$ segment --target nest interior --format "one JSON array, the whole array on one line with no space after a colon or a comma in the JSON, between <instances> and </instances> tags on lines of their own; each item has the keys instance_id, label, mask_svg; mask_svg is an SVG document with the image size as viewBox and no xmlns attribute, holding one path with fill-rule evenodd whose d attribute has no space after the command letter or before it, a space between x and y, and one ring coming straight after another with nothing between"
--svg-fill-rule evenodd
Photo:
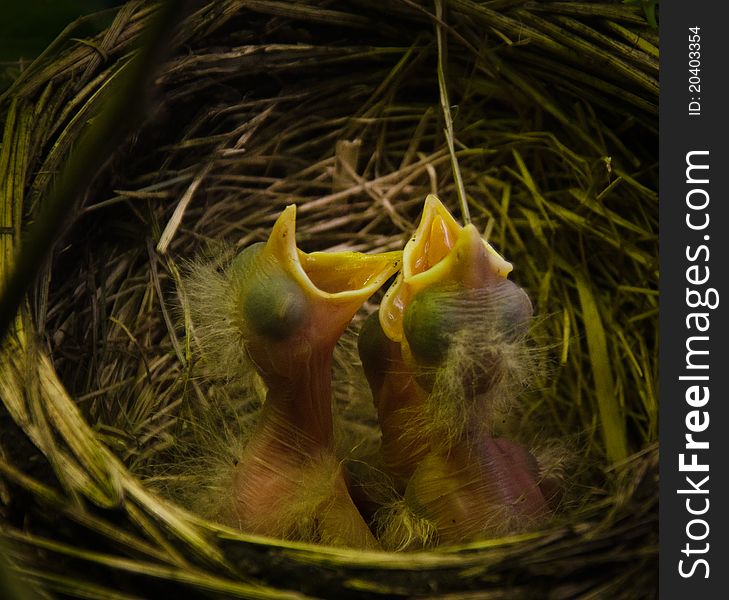
<instances>
[{"instance_id":1,"label":"nest interior","mask_svg":"<svg viewBox=\"0 0 729 600\"><path fill-rule=\"evenodd\" d=\"M21 235L55 199L74 153L81 153L112 99L128 101L138 116L86 177L91 181L64 210L66 228L50 259L35 263L35 279L0 354L2 535L11 571L36 592L99 598L150 596L175 589L192 597L396 597L483 594L490 598L543 597L646 597L655 593L657 554L657 378L658 358L657 35L638 4L451 0L441 19L429 2L226 1L194 4L169 37L166 54L149 65L142 93L128 82L143 30L152 26L159 7L135 0L104 16L112 22L93 40L60 39L19 77L0 102L5 131L0 151L3 281L21 260ZM186 262L198 255L262 241L284 206L296 203L298 245L307 251L344 249L371 252L401 249L416 224L426 194L435 193L459 216L452 154L457 158L472 221L515 267L512 278L528 291L538 316L533 338L548 353L547 368L523 400L519 426L529 434L560 441L569 472L569 504L541 531L427 552L400 554L366 553L246 536L194 515L158 493L156 485L192 422L215 402L215 383L201 377L178 296ZM437 65L441 64L453 121L453 153L449 151Z\"/></svg>"}]
</instances>

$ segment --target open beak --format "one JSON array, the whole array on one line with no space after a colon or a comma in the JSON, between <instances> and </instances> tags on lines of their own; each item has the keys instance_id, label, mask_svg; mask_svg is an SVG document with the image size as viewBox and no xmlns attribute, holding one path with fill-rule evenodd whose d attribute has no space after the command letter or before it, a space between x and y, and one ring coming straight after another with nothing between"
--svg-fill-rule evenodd
<instances>
[{"instance_id":1,"label":"open beak","mask_svg":"<svg viewBox=\"0 0 729 600\"><path fill-rule=\"evenodd\" d=\"M415 294L428 287L443 283L456 283L468 288L480 287L484 281L507 277L513 266L497 253L489 243L482 238L475 227L470 224L465 227L460 226L436 196L430 194L426 199L419 226L403 251L403 266L400 274L383 299L380 309L380 318L383 331L392 341L401 342L403 335L403 317L405 309Z\"/></svg>"},{"instance_id":2,"label":"open beak","mask_svg":"<svg viewBox=\"0 0 729 600\"><path fill-rule=\"evenodd\" d=\"M368 255L356 252L302 252L296 245L295 227L296 207L290 204L278 218L267 241L250 260L242 261L241 272L236 275L243 311L251 329L264 336L282 340L306 327L312 332L318 332L327 337L340 334L362 304L384 284L400 267L402 252L391 252L375 255Z\"/></svg>"}]
</instances>

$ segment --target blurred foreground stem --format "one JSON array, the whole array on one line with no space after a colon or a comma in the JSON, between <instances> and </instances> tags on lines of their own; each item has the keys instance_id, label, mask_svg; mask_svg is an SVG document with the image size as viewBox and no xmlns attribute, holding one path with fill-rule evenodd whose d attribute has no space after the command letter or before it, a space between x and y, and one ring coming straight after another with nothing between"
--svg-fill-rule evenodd
<instances>
[{"instance_id":1,"label":"blurred foreground stem","mask_svg":"<svg viewBox=\"0 0 729 600\"><path fill-rule=\"evenodd\" d=\"M120 75L107 91L100 110L84 133L59 176L58 181L49 198L42 205L22 239L17 258L10 273L0 291L0 343L5 337L22 301L38 272L39 268L49 257L55 243L61 236L67 226L74 207L104 163L139 120L142 114L144 93L169 45L177 25L188 11L182 10L179 2L166 1L162 4L148 26L139 49L131 61L122 65ZM13 197L7 199L11 206L22 206L20 199ZM21 186L14 189L16 194L22 194Z\"/></svg>"}]
</instances>

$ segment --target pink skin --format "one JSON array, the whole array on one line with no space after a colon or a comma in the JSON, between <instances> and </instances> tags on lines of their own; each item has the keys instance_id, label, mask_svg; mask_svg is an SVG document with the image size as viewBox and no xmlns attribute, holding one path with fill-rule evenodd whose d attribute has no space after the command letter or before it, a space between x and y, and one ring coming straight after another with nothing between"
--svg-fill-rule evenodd
<instances>
[{"instance_id":1,"label":"pink skin","mask_svg":"<svg viewBox=\"0 0 729 600\"><path fill-rule=\"evenodd\" d=\"M291 301L298 314L281 330L267 335L242 312L241 326L245 339L245 349L269 390L257 425L235 469L229 518L243 530L261 534L369 549L377 548L378 544L351 499L343 472L334 450L331 399L331 375L333 351L336 343L361 303L392 274L399 264L399 254L368 257L351 253L305 255L295 248L293 224L293 207L289 207L278 220L265 248L249 262L235 280L242 286L263 286L257 289L281 289L284 296L275 291L271 302L282 301L277 310ZM281 281L288 282L284 287L275 287Z\"/></svg>"},{"instance_id":2,"label":"pink skin","mask_svg":"<svg viewBox=\"0 0 729 600\"><path fill-rule=\"evenodd\" d=\"M478 444L457 443L446 451L434 452L423 460L408 484L405 496L415 514L432 522L437 527L439 544L451 544L467 542L487 534L505 533L539 521L548 514L547 502L538 481L538 467L535 459L525 448L516 442L484 436Z\"/></svg>"},{"instance_id":3,"label":"pink skin","mask_svg":"<svg viewBox=\"0 0 729 600\"><path fill-rule=\"evenodd\" d=\"M331 469L332 490L309 517L315 521L314 529L320 541L363 548L377 548L377 542L350 498L342 470L334 457L331 399L331 370L334 345L348 322L337 318L337 311L327 311L325 307L313 306L306 326L291 339L275 341L254 338L246 343L247 350L268 388L267 398L256 428L237 465L234 480L234 515L242 530L282 537L296 537L296 528L302 524L287 521L287 502L297 502L301 497L311 494L307 485L318 469Z\"/></svg>"},{"instance_id":4,"label":"pink skin","mask_svg":"<svg viewBox=\"0 0 729 600\"><path fill-rule=\"evenodd\" d=\"M533 456L519 443L490 437L478 410L474 411L463 436L448 440L446 426L443 431L424 414L429 393L414 379L419 367L403 331L403 319L409 305L419 293L431 286L449 284L468 290L489 288L504 281L511 267L485 244L477 230L471 225L461 228L438 202L429 198L419 227L404 252L403 273L387 294L380 309L380 322L390 347L382 349L389 357L379 389L372 390L382 430L381 450L384 468L404 485L406 502L415 515L428 520L435 526L440 544L460 543L485 535L515 531L548 515L547 503L538 479L538 465ZM521 306L513 308L517 316L526 322L531 314L531 304L524 293Z\"/></svg>"},{"instance_id":5,"label":"pink skin","mask_svg":"<svg viewBox=\"0 0 729 600\"><path fill-rule=\"evenodd\" d=\"M504 279L511 266L489 249L472 224L462 229L437 199L428 197L419 227L406 247L403 256L403 270L397 281L387 293L380 309L380 322L387 342L381 350L389 358L381 387L372 391L382 431L381 453L385 470L399 481L406 481L431 447L432 424L425 419L425 406L429 393L416 380L415 375L419 369L403 332L404 314L414 297L420 292L434 285L449 283L460 286L465 290L491 286Z\"/></svg>"},{"instance_id":6,"label":"pink skin","mask_svg":"<svg viewBox=\"0 0 729 600\"><path fill-rule=\"evenodd\" d=\"M379 389L373 395L381 430L381 441L380 454L384 470L395 478L397 486L402 490L418 464L430 450L430 445L421 428L415 425L415 421L423 415L427 394L416 382L402 358L399 345L391 342L382 351L387 354L388 370Z\"/></svg>"}]
</instances>

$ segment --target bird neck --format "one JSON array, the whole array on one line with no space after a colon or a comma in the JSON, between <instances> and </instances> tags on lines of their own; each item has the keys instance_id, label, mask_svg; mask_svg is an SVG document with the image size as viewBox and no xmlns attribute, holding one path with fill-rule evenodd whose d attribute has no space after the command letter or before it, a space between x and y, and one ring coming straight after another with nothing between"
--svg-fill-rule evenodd
<instances>
[{"instance_id":1,"label":"bird neck","mask_svg":"<svg viewBox=\"0 0 729 600\"><path fill-rule=\"evenodd\" d=\"M266 378L268 391L259 426L275 433L277 437L290 438L305 451L316 447L329 449L333 448L333 432L331 398L331 373L333 348L321 349L314 348L309 354L296 358L296 364L292 364L288 375L272 375Z\"/></svg>"}]
</instances>

